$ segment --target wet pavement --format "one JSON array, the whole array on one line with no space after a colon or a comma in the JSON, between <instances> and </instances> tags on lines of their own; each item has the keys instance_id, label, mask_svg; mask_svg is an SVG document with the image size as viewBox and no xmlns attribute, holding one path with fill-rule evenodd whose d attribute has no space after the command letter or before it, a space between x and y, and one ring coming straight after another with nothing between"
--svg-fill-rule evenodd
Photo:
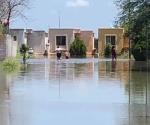
<instances>
[{"instance_id":1,"label":"wet pavement","mask_svg":"<svg viewBox=\"0 0 150 125\"><path fill-rule=\"evenodd\" d=\"M113 62L108 59L94 59L90 58L88 59L76 59L62 60L59 62L54 59L36 59L28 60L26 65L22 66L20 71L16 74L7 74L1 71L0 74L0 125L49 125L47 124L56 125L98 125L102 124L107 125L150 125L150 81L149 64L145 62L137 62L125 60L120 60Z\"/></svg>"}]
</instances>

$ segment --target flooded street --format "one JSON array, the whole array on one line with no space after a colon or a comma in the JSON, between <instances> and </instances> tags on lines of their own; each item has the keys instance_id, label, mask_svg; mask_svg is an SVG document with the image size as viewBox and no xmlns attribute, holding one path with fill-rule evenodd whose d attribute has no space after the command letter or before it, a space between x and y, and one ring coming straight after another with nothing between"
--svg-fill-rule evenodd
<instances>
[{"instance_id":1,"label":"flooded street","mask_svg":"<svg viewBox=\"0 0 150 125\"><path fill-rule=\"evenodd\" d=\"M76 59L62 60L58 62L54 59L38 59L28 60L26 65L22 66L20 71L16 74L7 74L1 71L0 74L0 125L70 125L101 125L99 124L108 125L150 125L150 73L146 68L150 66L145 62L135 62L131 61L129 66L129 60L119 60L116 62L112 62L111 60L99 59L88 59Z\"/></svg>"}]
</instances>

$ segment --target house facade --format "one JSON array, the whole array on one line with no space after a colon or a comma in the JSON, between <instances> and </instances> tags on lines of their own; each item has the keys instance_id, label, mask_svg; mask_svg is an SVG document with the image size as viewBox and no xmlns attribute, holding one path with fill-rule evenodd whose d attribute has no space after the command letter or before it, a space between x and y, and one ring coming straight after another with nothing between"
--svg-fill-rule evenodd
<instances>
[{"instance_id":1,"label":"house facade","mask_svg":"<svg viewBox=\"0 0 150 125\"><path fill-rule=\"evenodd\" d=\"M127 37L124 37L124 29L122 28L100 28L102 29L98 29L98 51L102 56L103 54L107 44L110 44L111 46L115 46L117 54L118 53L119 53L123 50L121 49L128 48L129 46L129 41Z\"/></svg>"},{"instance_id":2,"label":"house facade","mask_svg":"<svg viewBox=\"0 0 150 125\"><path fill-rule=\"evenodd\" d=\"M18 43L18 47L19 47L24 43L34 50L34 54L43 54L46 49L48 52L49 53L55 53L55 48L56 50L57 46L66 50L69 50L70 48L71 43L73 42L76 37L78 37L82 40L83 40L85 45L87 49L87 55L91 55L93 49L96 48L94 44L94 35L93 31L84 31L80 29L60 29L54 28L49 30L47 34L45 31L35 31L31 29L11 29L10 32L12 39ZM122 28L102 28L98 29L98 44L97 42L98 50L98 54L99 52L102 56L103 54L107 44L111 44L111 45L116 47L117 54L118 53L120 53L124 48L128 48L129 46L129 41L127 37L124 37L124 29Z\"/></svg>"},{"instance_id":3,"label":"house facade","mask_svg":"<svg viewBox=\"0 0 150 125\"><path fill-rule=\"evenodd\" d=\"M57 47L58 46L64 49L69 50L70 48L70 44L73 42L76 37L78 37L82 40L83 40L85 45L86 45L87 50L87 54L91 54L91 53L94 48L94 36L93 31L82 31L79 29L49 29L49 33L48 37L50 45L50 53L54 53L54 52Z\"/></svg>"},{"instance_id":4,"label":"house facade","mask_svg":"<svg viewBox=\"0 0 150 125\"><path fill-rule=\"evenodd\" d=\"M24 29L10 29L10 34L14 42L15 40L18 44L18 47L21 47L22 44L26 44L25 31Z\"/></svg>"},{"instance_id":5,"label":"house facade","mask_svg":"<svg viewBox=\"0 0 150 125\"><path fill-rule=\"evenodd\" d=\"M34 54L39 55L43 54L46 48L46 44L47 36L45 32L46 31L34 31L30 29L28 29L27 31L26 29L26 33L27 43L28 47L33 49L34 50Z\"/></svg>"},{"instance_id":6,"label":"house facade","mask_svg":"<svg viewBox=\"0 0 150 125\"><path fill-rule=\"evenodd\" d=\"M15 41L16 41L18 45L18 48L20 48L22 44L27 44L29 48L32 48L34 52L34 54L43 54L46 49L50 49L47 47L49 47L48 42L48 33L47 33L44 31L35 31L31 29L10 29L10 34L14 42Z\"/></svg>"}]
</instances>

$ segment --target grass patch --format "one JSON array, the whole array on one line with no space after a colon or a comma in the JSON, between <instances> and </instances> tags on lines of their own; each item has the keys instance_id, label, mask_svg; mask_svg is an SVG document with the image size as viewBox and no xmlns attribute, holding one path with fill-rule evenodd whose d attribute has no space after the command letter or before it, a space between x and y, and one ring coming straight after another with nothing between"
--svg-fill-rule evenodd
<instances>
[{"instance_id":1,"label":"grass patch","mask_svg":"<svg viewBox=\"0 0 150 125\"><path fill-rule=\"evenodd\" d=\"M12 73L18 71L20 67L20 63L14 58L8 58L6 59L1 63L2 67L1 65L2 69L3 70L8 73Z\"/></svg>"},{"instance_id":2,"label":"grass patch","mask_svg":"<svg viewBox=\"0 0 150 125\"><path fill-rule=\"evenodd\" d=\"M29 58L34 59L35 57L35 55L33 54L26 54L26 59L31 59ZM23 59L23 55L19 53L17 53L16 58L17 59Z\"/></svg>"},{"instance_id":3,"label":"grass patch","mask_svg":"<svg viewBox=\"0 0 150 125\"><path fill-rule=\"evenodd\" d=\"M123 53L119 55L118 54L118 58L123 59L128 59L129 57L129 52L125 52Z\"/></svg>"}]
</instances>

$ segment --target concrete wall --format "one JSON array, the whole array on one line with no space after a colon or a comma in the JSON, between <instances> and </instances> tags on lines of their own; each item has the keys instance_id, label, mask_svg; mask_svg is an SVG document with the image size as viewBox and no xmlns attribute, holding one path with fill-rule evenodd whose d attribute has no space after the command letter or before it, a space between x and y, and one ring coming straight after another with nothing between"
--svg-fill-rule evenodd
<instances>
[{"instance_id":1,"label":"concrete wall","mask_svg":"<svg viewBox=\"0 0 150 125\"><path fill-rule=\"evenodd\" d=\"M99 43L98 48L98 52L100 53L104 53L104 50L106 46L106 36L109 35L115 35L116 37L116 51L119 53L122 49L124 45L124 36L123 38L124 33L124 29L120 28L110 28L106 29L99 29L98 32L98 40L99 38L98 43Z\"/></svg>"},{"instance_id":2,"label":"concrete wall","mask_svg":"<svg viewBox=\"0 0 150 125\"><path fill-rule=\"evenodd\" d=\"M33 48L35 54L43 54L45 50L45 31L34 31L30 32L27 32L26 36L27 34L27 45L31 48Z\"/></svg>"},{"instance_id":3,"label":"concrete wall","mask_svg":"<svg viewBox=\"0 0 150 125\"><path fill-rule=\"evenodd\" d=\"M18 47L21 47L22 44L26 44L25 35L24 29L10 29L10 33L12 37L13 40L14 36L16 36L16 40L18 44Z\"/></svg>"},{"instance_id":4,"label":"concrete wall","mask_svg":"<svg viewBox=\"0 0 150 125\"><path fill-rule=\"evenodd\" d=\"M70 44L73 42L74 38L74 33L80 32L80 30L78 29L49 29L49 34L48 38L49 36L50 48L50 53L53 53L57 47L56 44L56 36L66 36L66 46L59 46L62 48L69 50Z\"/></svg>"},{"instance_id":5,"label":"concrete wall","mask_svg":"<svg viewBox=\"0 0 150 125\"><path fill-rule=\"evenodd\" d=\"M91 31L81 31L80 35L81 33L80 37L84 42L84 43L86 46L87 50L87 54L91 54L93 49L94 49L94 33Z\"/></svg>"},{"instance_id":6,"label":"concrete wall","mask_svg":"<svg viewBox=\"0 0 150 125\"><path fill-rule=\"evenodd\" d=\"M2 60L6 58L7 57L16 57L17 51L17 42L12 40L12 37L9 35L3 35L5 36L0 36L0 60Z\"/></svg>"},{"instance_id":7,"label":"concrete wall","mask_svg":"<svg viewBox=\"0 0 150 125\"><path fill-rule=\"evenodd\" d=\"M49 53L50 49L50 46L48 37L48 33L45 33L45 51L46 49Z\"/></svg>"},{"instance_id":8,"label":"concrete wall","mask_svg":"<svg viewBox=\"0 0 150 125\"><path fill-rule=\"evenodd\" d=\"M11 46L11 50L10 57L16 57L17 53L18 43L17 42L12 40L11 44L10 48ZM10 42L7 42L7 46L9 43Z\"/></svg>"},{"instance_id":9,"label":"concrete wall","mask_svg":"<svg viewBox=\"0 0 150 125\"><path fill-rule=\"evenodd\" d=\"M6 36L0 35L0 60L3 60L6 56L6 44L5 37Z\"/></svg>"}]
</instances>

